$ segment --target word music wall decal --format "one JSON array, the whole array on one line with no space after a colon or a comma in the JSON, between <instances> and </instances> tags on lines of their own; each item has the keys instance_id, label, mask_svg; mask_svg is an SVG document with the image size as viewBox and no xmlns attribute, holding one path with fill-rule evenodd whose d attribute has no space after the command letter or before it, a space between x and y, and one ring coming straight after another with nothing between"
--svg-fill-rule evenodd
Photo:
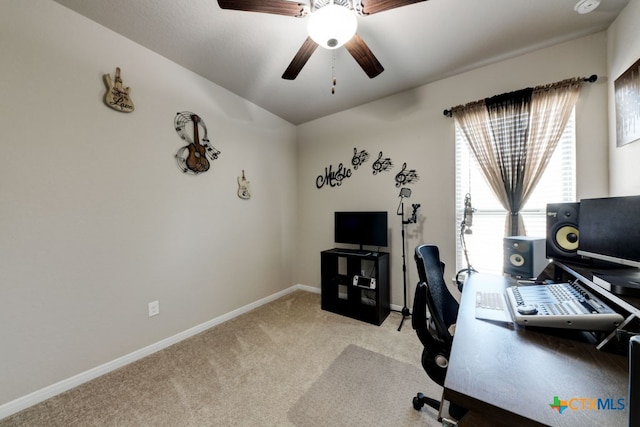
<instances>
[{"instance_id":1,"label":"word music wall decal","mask_svg":"<svg viewBox=\"0 0 640 427\"><path fill-rule=\"evenodd\" d=\"M316 180L316 186L318 189L322 188L325 184L331 187L340 186L343 180L352 176L352 172L351 169L343 167L345 166L341 162L338 166L336 171L333 170L333 165L329 165L328 167L325 167L325 175L319 175Z\"/></svg>"},{"instance_id":2,"label":"word music wall decal","mask_svg":"<svg viewBox=\"0 0 640 427\"><path fill-rule=\"evenodd\" d=\"M335 169L333 165L326 166L324 174L318 175L316 179L316 186L319 190L325 186L332 187L341 186L345 179L352 177L352 169L345 167L341 161ZM398 187L409 184L412 184L419 180L419 176L414 168L408 170L406 161L403 165L402 170L395 175L395 186ZM378 157L372 164L372 172L374 176L381 172L390 171L393 167L393 163L390 158L383 158L383 152L380 151ZM358 170L370 157L369 152L365 150L359 150L354 146L351 164L354 170Z\"/></svg>"}]
</instances>

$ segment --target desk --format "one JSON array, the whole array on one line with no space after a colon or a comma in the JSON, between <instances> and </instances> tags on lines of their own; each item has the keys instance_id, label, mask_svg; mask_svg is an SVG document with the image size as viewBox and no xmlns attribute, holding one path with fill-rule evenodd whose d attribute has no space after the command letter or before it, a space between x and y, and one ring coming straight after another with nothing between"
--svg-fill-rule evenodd
<instances>
[{"instance_id":1,"label":"desk","mask_svg":"<svg viewBox=\"0 0 640 427\"><path fill-rule=\"evenodd\" d=\"M561 330L538 330L489 322L475 318L475 290L502 292L510 283L502 276L474 273L465 281L449 365L444 387L444 398L469 409L469 415L500 422L510 426L627 426L628 360L625 356L595 350L595 342L583 342L591 336L580 332ZM588 410L587 399L600 399L617 410ZM555 396L570 403L570 407L560 413L550 407ZM623 399L624 409L620 409L619 399ZM582 401L586 407L582 411Z\"/></svg>"}]
</instances>

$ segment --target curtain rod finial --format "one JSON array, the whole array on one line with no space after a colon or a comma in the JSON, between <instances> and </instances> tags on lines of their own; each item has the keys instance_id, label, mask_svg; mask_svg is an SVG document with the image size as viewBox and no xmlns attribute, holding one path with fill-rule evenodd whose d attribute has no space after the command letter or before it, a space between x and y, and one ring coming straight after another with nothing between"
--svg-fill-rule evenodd
<instances>
[{"instance_id":1,"label":"curtain rod finial","mask_svg":"<svg viewBox=\"0 0 640 427\"><path fill-rule=\"evenodd\" d=\"M585 78L582 80L592 83L596 81L597 81L598 77L596 74L593 74L587 78Z\"/></svg>"},{"instance_id":2,"label":"curtain rod finial","mask_svg":"<svg viewBox=\"0 0 640 427\"><path fill-rule=\"evenodd\" d=\"M447 109L446 108L443 112L444 115L448 117L452 117L452 111Z\"/></svg>"}]
</instances>

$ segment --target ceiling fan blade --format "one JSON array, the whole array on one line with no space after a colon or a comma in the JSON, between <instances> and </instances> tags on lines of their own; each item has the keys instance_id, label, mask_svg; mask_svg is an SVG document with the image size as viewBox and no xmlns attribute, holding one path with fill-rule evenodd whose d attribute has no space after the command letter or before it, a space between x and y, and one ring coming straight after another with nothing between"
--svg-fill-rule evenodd
<instances>
[{"instance_id":1,"label":"ceiling fan blade","mask_svg":"<svg viewBox=\"0 0 640 427\"><path fill-rule=\"evenodd\" d=\"M307 15L308 11L308 4L295 2L284 0L218 0L219 8L226 9L247 11L282 15L296 17L301 17Z\"/></svg>"},{"instance_id":2,"label":"ceiling fan blade","mask_svg":"<svg viewBox=\"0 0 640 427\"><path fill-rule=\"evenodd\" d=\"M294 80L300 72L303 67L311 56L318 46L309 36L305 41L294 57L282 76L283 79Z\"/></svg>"},{"instance_id":3,"label":"ceiling fan blade","mask_svg":"<svg viewBox=\"0 0 640 427\"><path fill-rule=\"evenodd\" d=\"M359 8L361 15L369 15L388 10L412 4L420 2L427 1L428 0L359 0L361 7Z\"/></svg>"},{"instance_id":4,"label":"ceiling fan blade","mask_svg":"<svg viewBox=\"0 0 640 427\"><path fill-rule=\"evenodd\" d=\"M371 79L375 77L384 71L383 67L361 37L356 33L344 46Z\"/></svg>"}]
</instances>

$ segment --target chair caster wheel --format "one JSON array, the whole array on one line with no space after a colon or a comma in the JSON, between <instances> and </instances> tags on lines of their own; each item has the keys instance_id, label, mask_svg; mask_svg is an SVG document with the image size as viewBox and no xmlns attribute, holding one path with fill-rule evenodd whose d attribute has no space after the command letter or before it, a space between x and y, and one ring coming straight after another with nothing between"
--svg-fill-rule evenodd
<instances>
[{"instance_id":1,"label":"chair caster wheel","mask_svg":"<svg viewBox=\"0 0 640 427\"><path fill-rule=\"evenodd\" d=\"M413 406L415 410L420 411L424 405L424 401L423 400L424 396L423 393L418 393L417 396L413 397Z\"/></svg>"}]
</instances>

